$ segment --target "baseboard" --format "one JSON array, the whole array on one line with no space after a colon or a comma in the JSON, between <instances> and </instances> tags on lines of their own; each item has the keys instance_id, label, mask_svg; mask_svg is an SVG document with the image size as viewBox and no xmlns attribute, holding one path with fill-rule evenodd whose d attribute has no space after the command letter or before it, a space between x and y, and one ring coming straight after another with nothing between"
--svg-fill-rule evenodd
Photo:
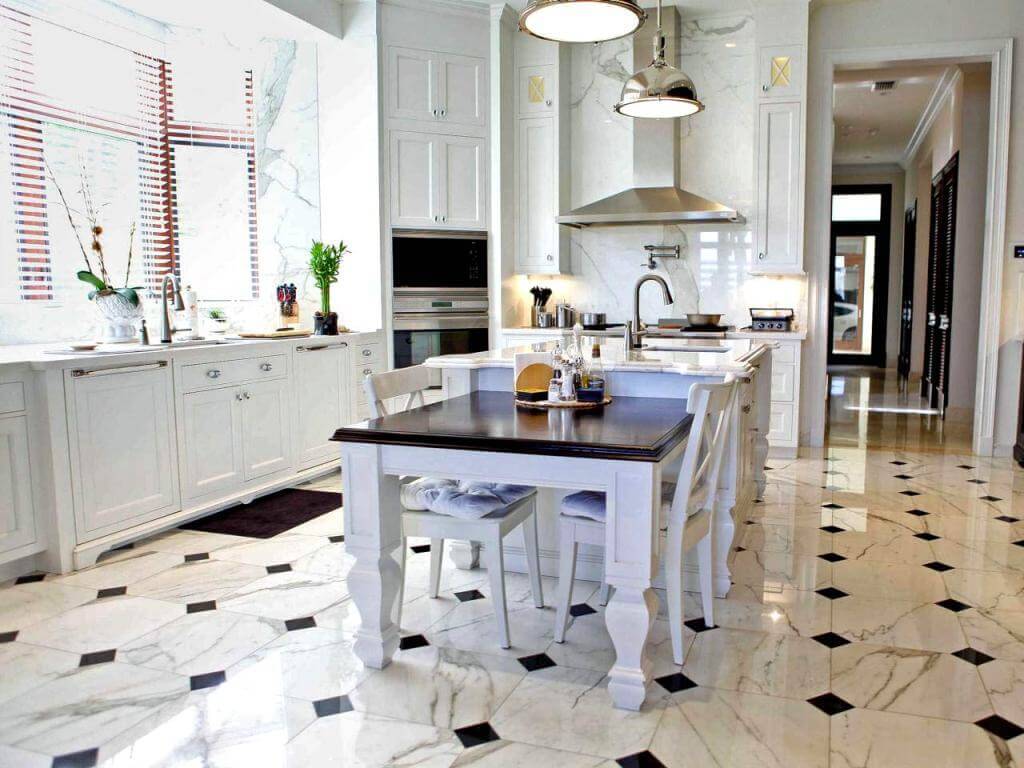
<instances>
[{"instance_id":1,"label":"baseboard","mask_svg":"<svg viewBox=\"0 0 1024 768\"><path fill-rule=\"evenodd\" d=\"M47 570L42 561L42 557L43 553L36 553L6 563L0 564L0 583L18 578L18 577L38 572Z\"/></svg>"},{"instance_id":2,"label":"baseboard","mask_svg":"<svg viewBox=\"0 0 1024 768\"><path fill-rule=\"evenodd\" d=\"M793 459L797 458L799 450L797 446L769 446L768 458L776 458Z\"/></svg>"}]
</instances>

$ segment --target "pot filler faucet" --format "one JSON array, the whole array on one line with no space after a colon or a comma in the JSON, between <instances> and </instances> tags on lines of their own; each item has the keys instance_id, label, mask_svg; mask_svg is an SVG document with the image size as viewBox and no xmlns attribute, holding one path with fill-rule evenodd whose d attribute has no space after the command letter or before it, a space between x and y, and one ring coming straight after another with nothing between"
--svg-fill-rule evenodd
<instances>
[{"instance_id":1,"label":"pot filler faucet","mask_svg":"<svg viewBox=\"0 0 1024 768\"><path fill-rule=\"evenodd\" d=\"M177 277L171 273L166 273L162 279L160 292L162 304L161 321L161 335L160 342L168 344L172 342L172 334L175 330L170 318L167 297L167 291L168 283L170 280L174 299L174 309L177 311L183 311L185 307L180 290L180 283Z\"/></svg>"},{"instance_id":2,"label":"pot filler faucet","mask_svg":"<svg viewBox=\"0 0 1024 768\"><path fill-rule=\"evenodd\" d=\"M664 304L669 305L674 302L667 282L659 275L650 273L641 276L636 283L634 288L633 317L632 321L626 324L625 337L627 349L635 349L639 347L639 337L642 331L639 309L640 290L644 283L653 281L661 286Z\"/></svg>"}]
</instances>

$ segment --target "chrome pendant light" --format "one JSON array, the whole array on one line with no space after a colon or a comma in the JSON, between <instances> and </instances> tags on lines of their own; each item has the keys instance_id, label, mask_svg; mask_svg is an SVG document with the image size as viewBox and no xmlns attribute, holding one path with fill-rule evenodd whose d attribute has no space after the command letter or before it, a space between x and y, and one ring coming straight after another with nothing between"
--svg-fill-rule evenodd
<instances>
[{"instance_id":1,"label":"chrome pendant light","mask_svg":"<svg viewBox=\"0 0 1024 768\"><path fill-rule=\"evenodd\" d=\"M601 42L632 35L646 20L646 12L633 0L531 0L519 17L519 30L542 39L568 43Z\"/></svg>"},{"instance_id":2,"label":"chrome pendant light","mask_svg":"<svg viewBox=\"0 0 1024 768\"><path fill-rule=\"evenodd\" d=\"M665 59L665 39L662 29L662 11L661 0L657 2L657 29L654 41L654 57L651 65L637 72L624 84L619 102L614 107L615 111L623 115L636 118L676 118L692 115L703 110L705 105L698 98L693 81L682 71L668 64Z\"/></svg>"}]
</instances>

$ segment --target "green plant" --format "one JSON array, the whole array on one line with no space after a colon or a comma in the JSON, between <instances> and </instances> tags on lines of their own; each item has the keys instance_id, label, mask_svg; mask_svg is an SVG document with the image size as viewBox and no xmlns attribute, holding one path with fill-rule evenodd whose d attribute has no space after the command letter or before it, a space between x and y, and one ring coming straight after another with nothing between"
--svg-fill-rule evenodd
<instances>
[{"instance_id":1,"label":"green plant","mask_svg":"<svg viewBox=\"0 0 1024 768\"><path fill-rule=\"evenodd\" d=\"M332 244L325 244L319 241L313 241L311 248L309 265L310 271L321 293L321 311L325 316L330 313L330 285L336 282L342 257L347 250L347 246L342 241L336 246Z\"/></svg>"},{"instance_id":2,"label":"green plant","mask_svg":"<svg viewBox=\"0 0 1024 768\"><path fill-rule=\"evenodd\" d=\"M212 308L208 310L207 315L211 320L219 320L226 319L226 314L224 310L219 308Z\"/></svg>"}]
</instances>

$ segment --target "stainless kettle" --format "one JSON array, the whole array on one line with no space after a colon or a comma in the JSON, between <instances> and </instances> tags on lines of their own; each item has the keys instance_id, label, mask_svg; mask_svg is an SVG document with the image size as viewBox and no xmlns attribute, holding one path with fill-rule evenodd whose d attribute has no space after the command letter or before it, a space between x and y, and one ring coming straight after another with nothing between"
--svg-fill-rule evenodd
<instances>
[{"instance_id":1,"label":"stainless kettle","mask_svg":"<svg viewBox=\"0 0 1024 768\"><path fill-rule=\"evenodd\" d=\"M576 310L570 305L565 303L561 303L556 306L556 319L558 328L572 328L576 321Z\"/></svg>"}]
</instances>

